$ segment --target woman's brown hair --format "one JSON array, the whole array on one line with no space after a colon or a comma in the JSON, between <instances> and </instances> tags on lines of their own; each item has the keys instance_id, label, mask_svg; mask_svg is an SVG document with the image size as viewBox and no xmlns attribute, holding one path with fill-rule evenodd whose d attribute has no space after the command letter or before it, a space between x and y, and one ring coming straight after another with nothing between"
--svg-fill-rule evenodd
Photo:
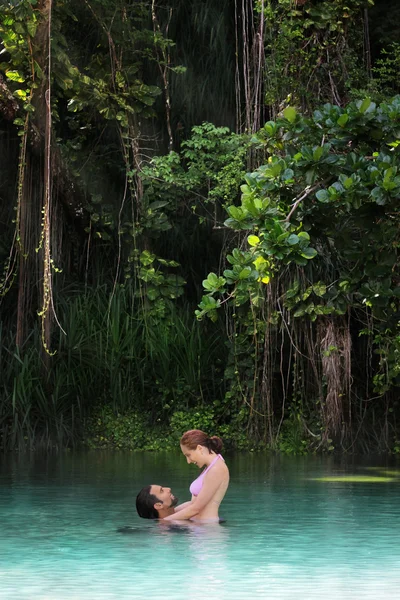
<instances>
[{"instance_id":1,"label":"woman's brown hair","mask_svg":"<svg viewBox=\"0 0 400 600\"><path fill-rule=\"evenodd\" d=\"M210 452L212 451L218 454L221 450L223 446L223 442L218 436L214 436L210 437L207 434L200 430L194 429L196 430L190 430L184 433L180 441L181 445L193 450L199 445L206 447Z\"/></svg>"}]
</instances>

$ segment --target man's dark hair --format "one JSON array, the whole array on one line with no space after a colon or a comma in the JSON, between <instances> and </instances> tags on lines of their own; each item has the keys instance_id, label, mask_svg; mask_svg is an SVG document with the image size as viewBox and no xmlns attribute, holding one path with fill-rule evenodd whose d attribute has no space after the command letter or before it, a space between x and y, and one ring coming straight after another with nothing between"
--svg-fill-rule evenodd
<instances>
[{"instance_id":1,"label":"man's dark hair","mask_svg":"<svg viewBox=\"0 0 400 600\"><path fill-rule=\"evenodd\" d=\"M158 519L159 517L158 511L154 508L154 504L160 501L155 495L150 493L151 485L142 488L136 498L136 510L140 517L150 519Z\"/></svg>"}]
</instances>

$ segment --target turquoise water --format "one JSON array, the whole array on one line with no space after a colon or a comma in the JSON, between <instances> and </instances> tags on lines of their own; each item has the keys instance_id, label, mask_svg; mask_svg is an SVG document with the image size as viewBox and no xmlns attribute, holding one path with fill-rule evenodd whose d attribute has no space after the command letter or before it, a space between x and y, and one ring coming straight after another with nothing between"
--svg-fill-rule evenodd
<instances>
[{"instance_id":1,"label":"turquoise water","mask_svg":"<svg viewBox=\"0 0 400 600\"><path fill-rule=\"evenodd\" d=\"M0 598L7 600L105 600L145 599L157 595L166 600L243 599L259 597L271 600L338 600L398 600L400 580L400 464L398 480L391 472L392 481L364 482L321 482L315 478L348 475L388 476L383 470L397 468L381 460L348 463L332 458L280 458L246 454L226 456L231 472L231 484L220 513L227 521L222 524L191 524L174 526L138 519L134 507L134 497L143 484L154 483L171 486L182 502L188 498L188 484L199 472L178 454L118 454L94 452L43 457L0 457ZM117 532L123 526L126 533Z\"/></svg>"}]
</instances>

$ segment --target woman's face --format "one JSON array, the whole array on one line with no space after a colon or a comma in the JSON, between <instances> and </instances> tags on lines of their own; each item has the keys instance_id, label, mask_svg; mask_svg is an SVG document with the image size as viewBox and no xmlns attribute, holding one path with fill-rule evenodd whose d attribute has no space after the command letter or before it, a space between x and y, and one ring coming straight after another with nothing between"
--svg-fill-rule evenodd
<instances>
[{"instance_id":1,"label":"woman's face","mask_svg":"<svg viewBox=\"0 0 400 600\"><path fill-rule=\"evenodd\" d=\"M181 449L183 453L187 460L187 464L194 464L201 468L204 466L204 462L206 450L203 446L199 445L194 449L191 449L186 446L181 445Z\"/></svg>"}]
</instances>

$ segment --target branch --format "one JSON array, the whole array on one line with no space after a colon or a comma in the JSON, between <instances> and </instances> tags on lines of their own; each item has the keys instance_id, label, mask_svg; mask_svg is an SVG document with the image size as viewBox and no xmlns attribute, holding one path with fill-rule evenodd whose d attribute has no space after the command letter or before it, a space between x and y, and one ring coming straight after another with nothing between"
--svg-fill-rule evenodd
<instances>
[{"instance_id":1,"label":"branch","mask_svg":"<svg viewBox=\"0 0 400 600\"><path fill-rule=\"evenodd\" d=\"M312 187L308 186L306 187L301 196L297 198L294 202L290 211L285 220L285 221L289 221L292 215L295 211L300 203L317 189L328 182L333 178L332 177L327 178L321 182L319 182L313 186Z\"/></svg>"}]
</instances>

